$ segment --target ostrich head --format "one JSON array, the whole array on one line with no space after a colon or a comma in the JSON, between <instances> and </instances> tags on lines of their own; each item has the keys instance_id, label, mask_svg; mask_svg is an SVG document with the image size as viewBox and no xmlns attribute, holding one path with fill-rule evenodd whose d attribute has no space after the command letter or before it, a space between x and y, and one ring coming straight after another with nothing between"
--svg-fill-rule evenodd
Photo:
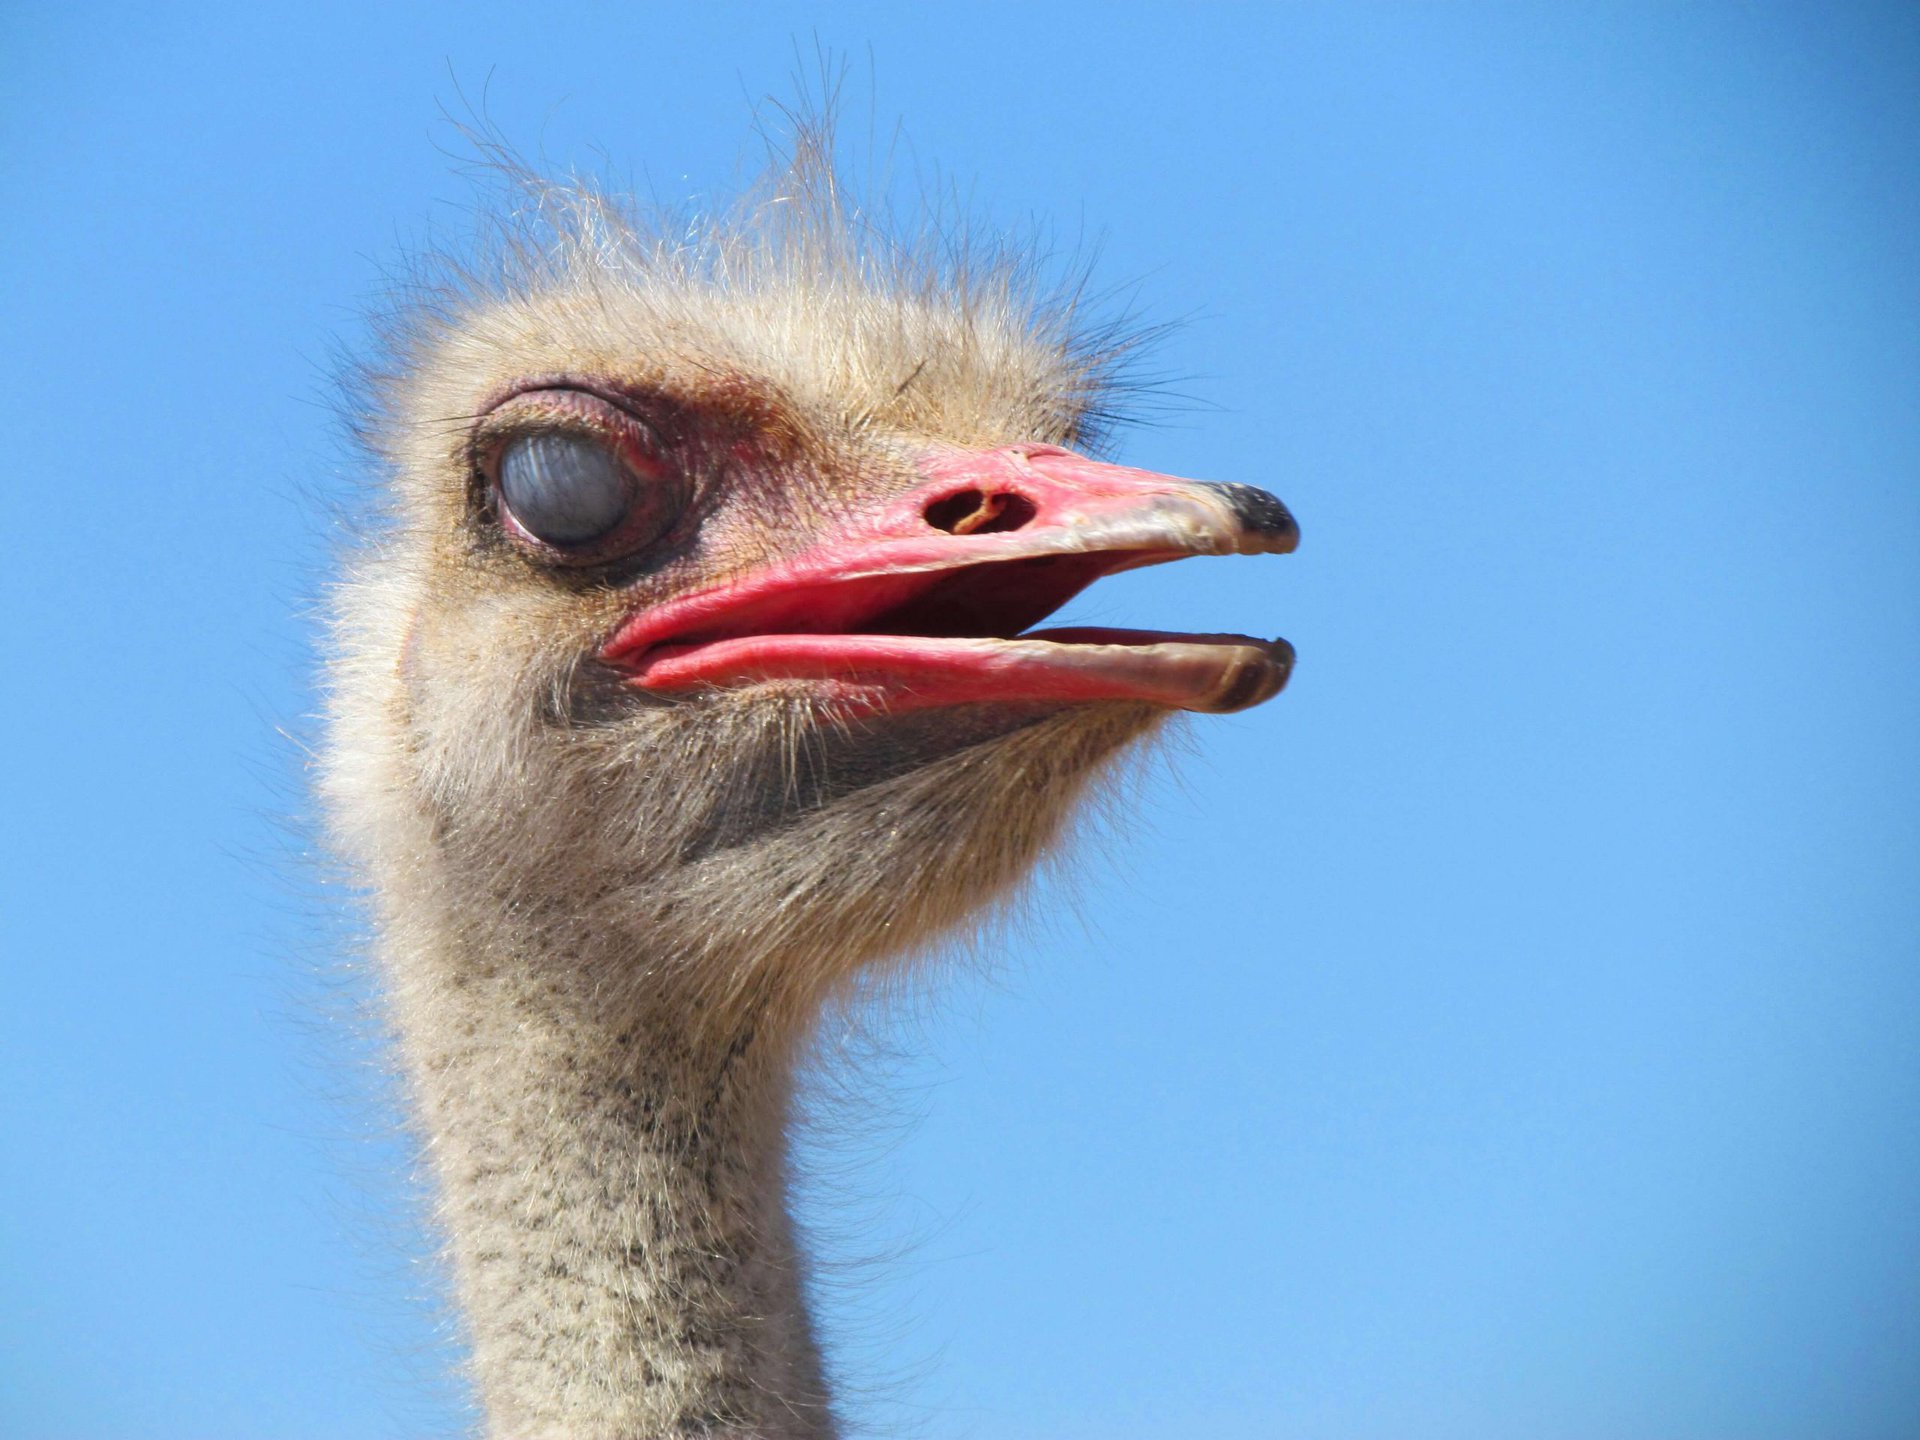
<instances>
[{"instance_id":1,"label":"ostrich head","mask_svg":"<svg viewBox=\"0 0 1920 1440\"><path fill-rule=\"evenodd\" d=\"M372 882L389 991L436 1164L483 1388L502 1434L631 1434L671 1425L788 1433L761 1413L770 1393L792 1414L824 1414L777 1281L729 1299L771 1244L781 1271L778 1165L712 1165L714 1151L778 1150L782 1067L824 999L865 968L930 942L1001 897L1029 870L1105 763L1174 712L1241 709L1279 691L1292 660L1286 643L1237 636L1033 628L1082 588L1115 571L1194 555L1286 552L1297 536L1285 508L1261 490L1179 480L1088 459L1110 399L1115 348L1036 295L1021 264L938 261L865 232L810 149L765 196L698 233L664 236L579 188L533 193L546 233L507 246L499 273L407 314L372 426L391 477L391 520L355 560L340 595L326 796L345 847ZM545 1215L539 1272L499 1260L528 1246L529 1214ZM674 1270L663 1238L698 1232L697 1257ZM631 1319L678 1308L703 1317L696 1330ZM581 1387L619 1400L582 1409Z\"/></svg>"},{"instance_id":2,"label":"ostrich head","mask_svg":"<svg viewBox=\"0 0 1920 1440\"><path fill-rule=\"evenodd\" d=\"M691 244L652 237L593 195L545 193L552 248L521 252L502 286L416 315L401 369L386 383L381 431L399 512L382 551L345 592L348 644L342 739L405 758L383 799L417 806L469 888L528 934L526 949L601 954L620 936L654 965L581 977L605 1003L807 1004L856 966L928 939L991 901L1025 872L1104 761L1173 712L1239 709L1277 693L1292 661L1284 641L1032 627L1102 574L1190 555L1289 551L1295 526L1279 502L1247 486L1198 484L1094 462L1076 452L1105 411L1111 352L1072 332L1070 311L1037 300L1018 267L950 268L862 239L830 189L796 165L785 191ZM347 804L344 814L376 818L381 805Z\"/></svg>"}]
</instances>

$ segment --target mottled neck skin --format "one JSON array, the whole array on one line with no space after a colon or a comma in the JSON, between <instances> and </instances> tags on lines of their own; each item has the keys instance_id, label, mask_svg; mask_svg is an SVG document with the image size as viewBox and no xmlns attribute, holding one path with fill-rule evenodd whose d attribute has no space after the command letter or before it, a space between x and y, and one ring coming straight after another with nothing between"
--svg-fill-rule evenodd
<instances>
[{"instance_id":1,"label":"mottled neck skin","mask_svg":"<svg viewBox=\"0 0 1920 1440\"><path fill-rule=\"evenodd\" d=\"M747 1436L760 1440L827 1440L836 1433L802 1292L803 1279L786 1207L790 1062L777 1043L743 1023L695 1042L684 1006L608 1016L606 1003L566 979L581 968L545 969L539 957L492 953L471 933L399 967L392 997L440 1189L440 1212L472 1349L472 1368L492 1440L649 1440L653 1437Z\"/></svg>"}]
</instances>

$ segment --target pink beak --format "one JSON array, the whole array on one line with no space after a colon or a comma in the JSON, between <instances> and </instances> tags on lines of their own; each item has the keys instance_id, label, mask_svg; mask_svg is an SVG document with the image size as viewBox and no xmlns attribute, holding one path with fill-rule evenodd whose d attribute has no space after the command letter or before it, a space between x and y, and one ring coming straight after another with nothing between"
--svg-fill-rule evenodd
<instances>
[{"instance_id":1,"label":"pink beak","mask_svg":"<svg viewBox=\"0 0 1920 1440\"><path fill-rule=\"evenodd\" d=\"M1103 574L1195 555L1288 553L1298 544L1298 527L1278 499L1251 486L1206 484L1095 461L1056 446L1020 445L982 452L947 448L925 451L918 467L926 480L791 559L628 617L603 648L602 658L632 671L634 685L661 693L796 680L855 712L877 713L974 702L1051 703L1128 700L1207 712L1243 708L1277 694L1292 668L1291 646L1249 636L1089 630L1025 632Z\"/></svg>"}]
</instances>

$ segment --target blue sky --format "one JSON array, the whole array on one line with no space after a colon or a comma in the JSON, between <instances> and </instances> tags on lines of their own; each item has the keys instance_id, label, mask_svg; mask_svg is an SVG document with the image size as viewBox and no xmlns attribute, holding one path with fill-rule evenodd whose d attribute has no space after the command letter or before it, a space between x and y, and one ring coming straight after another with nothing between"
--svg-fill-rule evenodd
<instances>
[{"instance_id":1,"label":"blue sky","mask_svg":"<svg viewBox=\"0 0 1920 1440\"><path fill-rule=\"evenodd\" d=\"M1920 624L1920 19L1911 7L1334 5L1282 7L467 5L9 8L0 20L6 230L0 404L15 457L1 585L8 643L0 930L11 1000L0 1012L0 1431L26 1439L424 1436L462 1423L410 1247L406 1165L351 1029L350 921L315 877L302 827L314 622L333 522L365 482L334 415L332 374L410 249L467 234L474 197L446 111L480 92L503 134L551 167L612 174L671 202L724 196L754 162L751 113L826 46L850 58L848 139L971 193L985 224L1098 244L1097 277L1172 329L1153 362L1189 403L1122 441L1133 464L1274 488L1300 515L1306 543L1286 561L1197 563L1121 577L1075 607L1086 621L1286 634L1302 657L1289 693L1250 714L1202 720L1144 786L1122 838L1091 845L992 979L964 978L898 1034L873 1125L831 1157L853 1201L830 1254L891 1257L830 1305L860 1417L935 1440L1156 1436L1886 1440L1920 1433Z\"/></svg>"}]
</instances>

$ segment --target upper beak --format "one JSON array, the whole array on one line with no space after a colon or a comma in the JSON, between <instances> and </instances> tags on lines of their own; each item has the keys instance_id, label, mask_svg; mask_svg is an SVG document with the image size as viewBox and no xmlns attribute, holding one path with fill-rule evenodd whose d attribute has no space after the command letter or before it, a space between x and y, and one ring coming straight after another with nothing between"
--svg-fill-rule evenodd
<instances>
[{"instance_id":1,"label":"upper beak","mask_svg":"<svg viewBox=\"0 0 1920 1440\"><path fill-rule=\"evenodd\" d=\"M915 523L956 534L1033 532L1024 543L1011 542L1021 553L1128 549L1142 541L1144 548L1194 554L1290 553L1299 544L1298 526L1282 502L1268 492L1245 485L1200 482L1102 462L1053 446L1024 445L983 452L957 450L934 453L921 466L930 483L893 505L883 521L903 535L914 533ZM985 521L964 529L977 514Z\"/></svg>"}]
</instances>

